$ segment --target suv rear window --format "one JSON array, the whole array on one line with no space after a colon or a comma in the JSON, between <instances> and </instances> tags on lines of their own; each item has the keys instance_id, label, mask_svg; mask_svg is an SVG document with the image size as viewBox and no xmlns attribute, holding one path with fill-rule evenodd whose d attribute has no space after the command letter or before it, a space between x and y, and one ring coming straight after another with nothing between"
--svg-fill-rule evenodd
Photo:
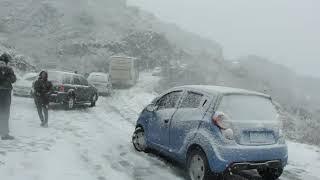
<instances>
[{"instance_id":1,"label":"suv rear window","mask_svg":"<svg viewBox=\"0 0 320 180\"><path fill-rule=\"evenodd\" d=\"M231 120L254 121L272 121L277 120L278 115L276 110L270 99L263 97L258 96L242 95L228 95L223 97L218 109L219 112L221 112L225 113L227 117Z\"/></svg>"},{"instance_id":2,"label":"suv rear window","mask_svg":"<svg viewBox=\"0 0 320 180\"><path fill-rule=\"evenodd\" d=\"M53 71L49 71L48 74L48 80L54 82L66 84L72 84L73 82L73 77L71 73L57 72Z\"/></svg>"},{"instance_id":3,"label":"suv rear window","mask_svg":"<svg viewBox=\"0 0 320 180\"><path fill-rule=\"evenodd\" d=\"M64 73L51 71L51 73L49 70L48 75L48 80L54 82L62 82L63 80Z\"/></svg>"}]
</instances>

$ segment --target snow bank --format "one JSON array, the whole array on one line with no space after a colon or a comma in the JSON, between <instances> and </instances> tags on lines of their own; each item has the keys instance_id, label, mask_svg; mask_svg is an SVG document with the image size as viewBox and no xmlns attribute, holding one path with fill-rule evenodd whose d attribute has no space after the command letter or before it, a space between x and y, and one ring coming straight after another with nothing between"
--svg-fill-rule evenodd
<instances>
[{"instance_id":1,"label":"snow bank","mask_svg":"<svg viewBox=\"0 0 320 180\"><path fill-rule=\"evenodd\" d=\"M125 117L131 117L130 119L126 118L128 120L132 123L135 124L138 117L140 113L158 94L156 93L154 88L155 88L158 83L159 79L158 77L151 76L151 74L149 73L142 73L141 72L139 81L137 85L129 89L121 90L116 90L112 97L110 98L104 99L101 101L106 101L117 109L121 109L120 113Z\"/></svg>"},{"instance_id":2,"label":"snow bank","mask_svg":"<svg viewBox=\"0 0 320 180\"><path fill-rule=\"evenodd\" d=\"M294 174L298 174L301 178L311 180L320 178L320 148L315 146L308 145L289 141L290 142L287 142L288 146L289 156L289 164L286 168L286 171Z\"/></svg>"}]
</instances>

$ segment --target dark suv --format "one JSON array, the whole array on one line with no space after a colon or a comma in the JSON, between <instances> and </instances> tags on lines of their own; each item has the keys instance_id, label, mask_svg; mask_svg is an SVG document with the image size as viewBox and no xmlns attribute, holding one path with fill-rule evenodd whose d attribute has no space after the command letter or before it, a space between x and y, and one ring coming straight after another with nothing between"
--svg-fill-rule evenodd
<instances>
[{"instance_id":1,"label":"dark suv","mask_svg":"<svg viewBox=\"0 0 320 180\"><path fill-rule=\"evenodd\" d=\"M92 107L95 106L96 102L98 99L98 92L96 88L92 85L88 83L88 82L84 77L84 76L77 74L68 72L56 71L48 71L48 80L52 82L53 86L53 91L49 98L50 102L63 104L68 109L73 109L75 105L75 104L79 104L90 103Z\"/></svg>"}]
</instances>

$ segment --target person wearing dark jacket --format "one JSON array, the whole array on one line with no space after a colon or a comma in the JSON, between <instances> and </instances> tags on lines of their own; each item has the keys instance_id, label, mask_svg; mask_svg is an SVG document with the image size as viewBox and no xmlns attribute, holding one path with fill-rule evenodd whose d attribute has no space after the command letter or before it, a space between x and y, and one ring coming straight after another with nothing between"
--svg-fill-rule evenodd
<instances>
[{"instance_id":1,"label":"person wearing dark jacket","mask_svg":"<svg viewBox=\"0 0 320 180\"><path fill-rule=\"evenodd\" d=\"M44 127L48 127L48 114L49 96L52 89L52 84L49 80L48 82L48 74L46 71L42 71L39 75L39 76L38 80L34 83L34 98L37 109L41 122L41 126Z\"/></svg>"},{"instance_id":2,"label":"person wearing dark jacket","mask_svg":"<svg viewBox=\"0 0 320 180\"><path fill-rule=\"evenodd\" d=\"M11 56L5 53L0 56L0 135L2 140L13 140L14 138L13 136L9 135L9 124L10 112L11 100L12 84L16 81L16 77L14 71L8 65L9 61L11 60Z\"/></svg>"}]
</instances>

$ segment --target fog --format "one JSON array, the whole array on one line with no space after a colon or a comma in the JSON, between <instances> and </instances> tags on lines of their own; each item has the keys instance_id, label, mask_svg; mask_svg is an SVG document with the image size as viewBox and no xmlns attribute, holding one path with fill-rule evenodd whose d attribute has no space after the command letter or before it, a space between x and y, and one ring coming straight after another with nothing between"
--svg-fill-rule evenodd
<instances>
[{"instance_id":1,"label":"fog","mask_svg":"<svg viewBox=\"0 0 320 180\"><path fill-rule=\"evenodd\" d=\"M260 1L244 0L240 1L232 0L225 1L209 0L202 0L198 1L188 0L128 0L129 4L137 5L151 12L161 19L168 22L174 23L187 30L193 32L221 43L224 49L224 56L230 59L251 54L253 54L265 57L277 63L283 64L291 68L300 73L320 77L320 73L317 68L320 66L320 52L318 49L320 45L320 2L316 0L307 0L303 1L293 0L280 0Z\"/></svg>"},{"instance_id":2,"label":"fog","mask_svg":"<svg viewBox=\"0 0 320 180\"><path fill-rule=\"evenodd\" d=\"M159 180L168 179L172 180L199 179L204 172L202 180L210 179L211 174L206 160L213 160L213 171L226 172L239 166L233 162L251 162L258 171L233 172L223 174L223 179L275 179L281 174L289 156L288 163L280 180L297 179L307 179L320 180L320 136L316 135L320 128L320 79L303 75L320 77L319 62L319 2L310 0L302 1L291 0L258 2L246 0L238 1L192 0L77 0L36 0L0 0L0 175L0 180L65 180ZM261 99L261 93L269 94L273 100ZM177 165L176 160L184 162L185 169ZM161 156L158 152L165 152L169 157ZM139 152L150 149L149 153ZM234 93L238 96L225 96ZM222 152L210 152L216 149ZM258 97L242 95L257 95Z\"/></svg>"}]
</instances>

